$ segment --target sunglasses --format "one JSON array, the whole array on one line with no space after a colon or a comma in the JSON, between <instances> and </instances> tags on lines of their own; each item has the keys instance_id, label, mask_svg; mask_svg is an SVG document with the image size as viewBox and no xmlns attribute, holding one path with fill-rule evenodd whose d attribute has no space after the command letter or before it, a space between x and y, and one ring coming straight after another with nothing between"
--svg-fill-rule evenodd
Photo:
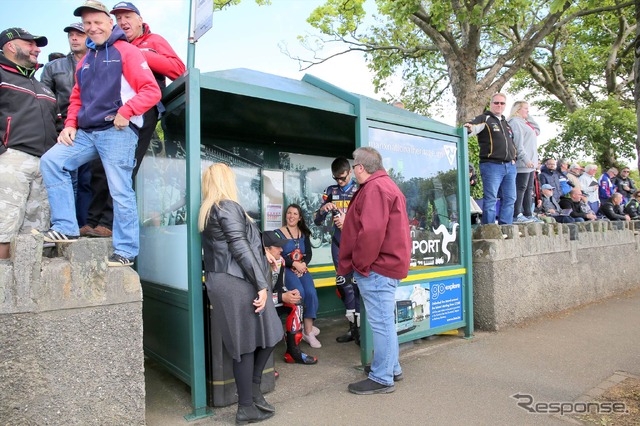
<instances>
[{"instance_id":1,"label":"sunglasses","mask_svg":"<svg viewBox=\"0 0 640 426\"><path fill-rule=\"evenodd\" d=\"M344 177L339 177L333 176L333 179L338 182L345 182L349 177L348 173L347 175L343 176Z\"/></svg>"},{"instance_id":2,"label":"sunglasses","mask_svg":"<svg viewBox=\"0 0 640 426\"><path fill-rule=\"evenodd\" d=\"M494 101L493 104L496 105L506 105L506 102L500 102Z\"/></svg>"}]
</instances>

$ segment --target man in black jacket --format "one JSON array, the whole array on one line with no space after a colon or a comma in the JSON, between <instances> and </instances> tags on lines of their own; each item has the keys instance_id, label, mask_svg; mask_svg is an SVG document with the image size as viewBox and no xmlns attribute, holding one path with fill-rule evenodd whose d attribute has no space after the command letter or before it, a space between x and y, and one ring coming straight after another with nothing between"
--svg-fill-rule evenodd
<instances>
[{"instance_id":1,"label":"man in black jacket","mask_svg":"<svg viewBox=\"0 0 640 426\"><path fill-rule=\"evenodd\" d=\"M490 109L464 125L471 136L477 135L480 149L480 171L484 190L482 211L482 224L490 224L495 223L496 215L496 205L499 189L501 192L501 204L498 222L502 224L511 224L513 220L514 205L516 200L516 179L517 173L515 162L517 153L512 130L503 115L506 103L506 95L498 93L491 98Z\"/></svg>"},{"instance_id":2,"label":"man in black jacket","mask_svg":"<svg viewBox=\"0 0 640 426\"><path fill-rule=\"evenodd\" d=\"M47 45L47 38L40 36L35 36L21 28L8 28L0 33L0 47L3 53L0 57L0 127L1 142L0 147L0 247L0 259L9 258L11 240L15 235L33 230L46 230L49 224L49 207L47 195L39 168L41 156L56 143L57 134L56 129L57 109L56 98L48 88L37 81L34 75L38 67L38 56L42 47Z\"/></svg>"},{"instance_id":3,"label":"man in black jacket","mask_svg":"<svg viewBox=\"0 0 640 426\"><path fill-rule=\"evenodd\" d=\"M585 213L581 207L582 191L577 188L573 188L569 194L570 198L562 198L559 202L561 209L572 209L570 216L575 219L576 222L580 222L592 220L596 220L597 218L595 214L591 213Z\"/></svg>"},{"instance_id":4,"label":"man in black jacket","mask_svg":"<svg viewBox=\"0 0 640 426\"><path fill-rule=\"evenodd\" d=\"M622 204L623 198L622 194L615 192L607 201L603 202L599 210L599 212L607 218L612 221L630 221L631 219L629 215L624 213L624 208Z\"/></svg>"},{"instance_id":5,"label":"man in black jacket","mask_svg":"<svg viewBox=\"0 0 640 426\"><path fill-rule=\"evenodd\" d=\"M617 188L617 192L621 193L623 196L623 203L627 202L632 199L632 195L636 190L633 180L629 177L630 171L629 167L624 167L620 172L618 176L614 178L613 183Z\"/></svg>"}]
</instances>

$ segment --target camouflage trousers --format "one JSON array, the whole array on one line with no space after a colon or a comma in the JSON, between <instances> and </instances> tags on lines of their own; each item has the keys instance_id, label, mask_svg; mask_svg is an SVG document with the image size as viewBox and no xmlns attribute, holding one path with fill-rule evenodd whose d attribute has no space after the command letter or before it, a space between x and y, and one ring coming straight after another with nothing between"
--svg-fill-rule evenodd
<instances>
[{"instance_id":1,"label":"camouflage trousers","mask_svg":"<svg viewBox=\"0 0 640 426\"><path fill-rule=\"evenodd\" d=\"M49 228L50 209L47 194L39 167L41 158L10 148L0 156L0 213L0 243L8 243L17 233L28 233L33 229L43 231Z\"/></svg>"}]
</instances>

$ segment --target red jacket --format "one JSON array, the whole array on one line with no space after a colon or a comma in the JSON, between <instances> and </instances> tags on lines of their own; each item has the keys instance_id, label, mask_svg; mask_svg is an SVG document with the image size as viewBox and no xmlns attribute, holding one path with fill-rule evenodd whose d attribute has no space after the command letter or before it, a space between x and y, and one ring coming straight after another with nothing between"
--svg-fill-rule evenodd
<instances>
[{"instance_id":1,"label":"red jacket","mask_svg":"<svg viewBox=\"0 0 640 426\"><path fill-rule=\"evenodd\" d=\"M367 277L371 270L383 276L395 279L404 279L408 274L411 252L411 238L405 197L383 169L371 175L360 187L350 204L343 226L337 275L346 275L353 270Z\"/></svg>"},{"instance_id":2,"label":"red jacket","mask_svg":"<svg viewBox=\"0 0 640 426\"><path fill-rule=\"evenodd\" d=\"M130 43L141 50L149 66L162 89L165 87L165 76L172 80L176 79L185 72L185 65L167 41L162 36L151 33L149 26L145 22L143 25L143 34Z\"/></svg>"}]
</instances>

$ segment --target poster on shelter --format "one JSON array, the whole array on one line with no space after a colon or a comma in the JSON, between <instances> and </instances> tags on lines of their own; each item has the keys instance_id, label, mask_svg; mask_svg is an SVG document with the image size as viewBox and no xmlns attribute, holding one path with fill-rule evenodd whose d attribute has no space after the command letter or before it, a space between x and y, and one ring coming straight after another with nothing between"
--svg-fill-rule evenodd
<instances>
[{"instance_id":1,"label":"poster on shelter","mask_svg":"<svg viewBox=\"0 0 640 426\"><path fill-rule=\"evenodd\" d=\"M462 278L458 278L442 280L431 282L430 291L430 324L432 328L448 325L448 324L462 321Z\"/></svg>"}]
</instances>

